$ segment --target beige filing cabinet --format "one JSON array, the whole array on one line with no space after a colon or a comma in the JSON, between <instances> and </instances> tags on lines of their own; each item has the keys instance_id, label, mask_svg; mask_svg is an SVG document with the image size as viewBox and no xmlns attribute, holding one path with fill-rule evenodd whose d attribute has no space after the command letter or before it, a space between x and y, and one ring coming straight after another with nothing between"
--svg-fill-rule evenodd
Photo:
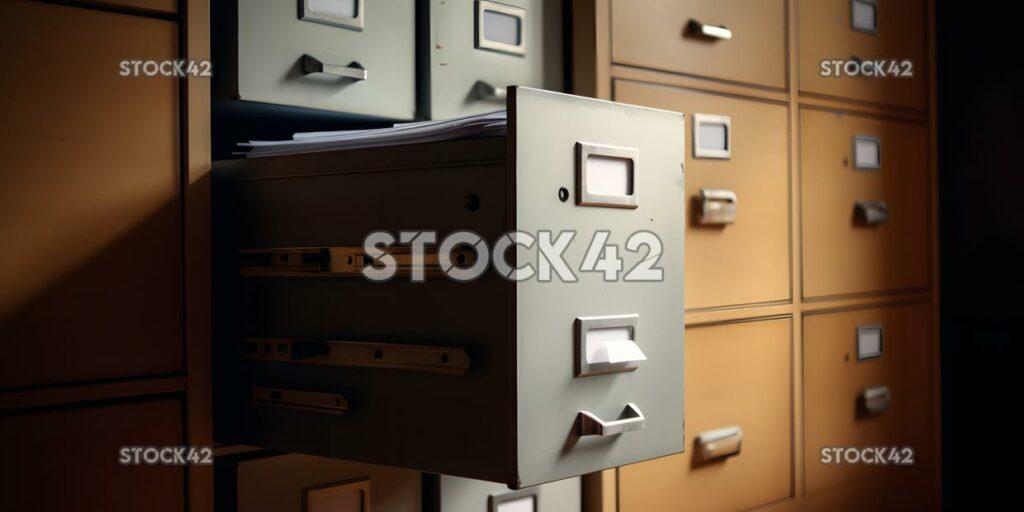
<instances>
[{"instance_id":1,"label":"beige filing cabinet","mask_svg":"<svg viewBox=\"0 0 1024 512\"><path fill-rule=\"evenodd\" d=\"M222 329L217 340L223 386L217 410L234 422L234 442L397 466L527 487L682 451L683 247L684 117L678 113L518 87L510 89L507 135L433 143L230 161L217 168L218 255L226 259L219 272ZM418 284L403 276L382 284L344 275L340 248L358 248L371 231L408 229L411 225L439 231L438 241L458 230L473 230L490 243L510 231L572 230L579 241L564 250L565 260L578 269L596 232L609 231L609 242L621 247L623 276L608 281L604 272L577 272L575 281L528 279L514 283L490 271L469 284L438 276ZM625 274L657 254L659 277L626 280ZM536 247L517 246L516 262L538 262ZM351 356L352 342L371 343L374 349ZM487 265L486 252L474 253L474 266ZM366 262L366 251L351 258Z\"/></svg>"},{"instance_id":2,"label":"beige filing cabinet","mask_svg":"<svg viewBox=\"0 0 1024 512\"><path fill-rule=\"evenodd\" d=\"M652 511L703 510L743 510L783 500L791 496L793 488L791 414L792 409L791 318L779 318L688 328L685 371L686 451L682 454L619 468L619 502L622 510Z\"/></svg>"},{"instance_id":3,"label":"beige filing cabinet","mask_svg":"<svg viewBox=\"0 0 1024 512\"><path fill-rule=\"evenodd\" d=\"M629 512L653 510L733 510L764 506L779 510L853 510L897 504L924 507L937 503L940 472L936 317L937 293L934 137L930 39L934 2L929 0L715 1L691 0L573 0L572 83L576 94L684 112L687 119L687 187L681 199L689 214L686 230L686 448L684 454L632 465L585 480L588 495L602 496L594 510ZM915 334L901 344L904 355L849 368L899 368L905 376L894 380L914 402L901 411L862 421L852 416L851 390L811 380L847 369L815 352L824 344L849 342L856 326L837 341L818 332L815 320L852 311L877 311L895 325L917 325ZM777 423L773 458L741 453L716 464L696 464L695 436L708 429L730 444L718 403L737 407L737 416L758 414L759 404L723 396L700 405L698 389L711 394L738 386L748 374L768 382L769 373L790 376L790 392L771 401L786 412L787 424ZM920 432L913 440L921 454L913 471L893 472L899 479L861 478L864 469L820 464L807 441L844 443L903 442L899 432ZM890 59L913 72L913 77L822 76L823 61L863 62ZM788 321L793 334L770 343L757 343ZM754 354L774 364L761 369L743 357ZM752 386L738 396L760 397L769 390ZM738 369L702 370L719 368L732 356ZM743 427L745 452L755 435ZM710 344L711 333L731 332ZM739 381L722 383L727 374Z\"/></svg>"},{"instance_id":4,"label":"beige filing cabinet","mask_svg":"<svg viewBox=\"0 0 1024 512\"><path fill-rule=\"evenodd\" d=\"M121 447L211 445L209 402L209 281L209 244L208 179L209 163L209 79L132 75L132 60L161 62L182 58L208 59L208 3L196 0L113 0L102 2L0 1L0 56L12 69L0 81L3 124L0 128L0 244L4 249L4 264L0 274L0 336L5 356L0 364L0 433L7 442L0 463L0 510L201 510L212 502L211 466L123 465Z\"/></svg>"}]
</instances>

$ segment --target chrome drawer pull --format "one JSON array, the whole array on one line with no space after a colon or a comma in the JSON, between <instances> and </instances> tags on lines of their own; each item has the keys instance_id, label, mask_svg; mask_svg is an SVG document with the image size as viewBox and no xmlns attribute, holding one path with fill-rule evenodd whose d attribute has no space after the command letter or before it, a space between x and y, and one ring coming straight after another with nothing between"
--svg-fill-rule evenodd
<instances>
[{"instance_id":1,"label":"chrome drawer pull","mask_svg":"<svg viewBox=\"0 0 1024 512\"><path fill-rule=\"evenodd\" d=\"M507 97L507 87L497 87L483 81L477 81L473 87L473 95L482 100L505 101Z\"/></svg>"},{"instance_id":2,"label":"chrome drawer pull","mask_svg":"<svg viewBox=\"0 0 1024 512\"><path fill-rule=\"evenodd\" d=\"M306 54L301 58L303 72L305 75L316 74L326 74L359 81L367 79L368 72L362 65L357 62L353 62L348 66L343 66L324 63L312 56Z\"/></svg>"},{"instance_id":3,"label":"chrome drawer pull","mask_svg":"<svg viewBox=\"0 0 1024 512\"><path fill-rule=\"evenodd\" d=\"M738 426L729 426L700 433L697 438L696 443L699 448L699 455L703 461L707 461L739 455L741 450L743 435L742 429Z\"/></svg>"},{"instance_id":4,"label":"chrome drawer pull","mask_svg":"<svg viewBox=\"0 0 1024 512\"><path fill-rule=\"evenodd\" d=\"M887 385L882 385L863 390L859 398L861 409L868 416L873 416L881 414L889 409L891 402L891 393Z\"/></svg>"},{"instance_id":5,"label":"chrome drawer pull","mask_svg":"<svg viewBox=\"0 0 1024 512\"><path fill-rule=\"evenodd\" d=\"M645 426L645 419L639 408L633 403L628 403L619 419L611 421L606 421L587 411L578 412L577 423L577 434L582 437L591 435L604 436L617 435L628 431L643 430Z\"/></svg>"},{"instance_id":6,"label":"chrome drawer pull","mask_svg":"<svg viewBox=\"0 0 1024 512\"><path fill-rule=\"evenodd\" d=\"M873 226L884 224L888 220L889 216L887 203L883 201L857 201L855 204L855 215L856 221L864 225Z\"/></svg>"},{"instance_id":7,"label":"chrome drawer pull","mask_svg":"<svg viewBox=\"0 0 1024 512\"><path fill-rule=\"evenodd\" d=\"M732 38L732 31L723 26L708 25L692 18L688 25L688 31L694 34L713 39L728 40Z\"/></svg>"},{"instance_id":8,"label":"chrome drawer pull","mask_svg":"<svg viewBox=\"0 0 1024 512\"><path fill-rule=\"evenodd\" d=\"M736 220L738 199L736 193L730 190L722 189L701 189L700 194L700 202L701 206L698 221L700 225L722 225L733 224Z\"/></svg>"}]
</instances>

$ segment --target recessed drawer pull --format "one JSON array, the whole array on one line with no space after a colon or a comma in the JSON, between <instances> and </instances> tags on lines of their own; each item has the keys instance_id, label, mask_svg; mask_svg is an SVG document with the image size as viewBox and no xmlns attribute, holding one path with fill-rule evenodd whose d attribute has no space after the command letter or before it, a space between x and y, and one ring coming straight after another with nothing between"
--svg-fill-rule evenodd
<instances>
[{"instance_id":1,"label":"recessed drawer pull","mask_svg":"<svg viewBox=\"0 0 1024 512\"><path fill-rule=\"evenodd\" d=\"M257 405L302 410L337 415L345 413L348 409L347 399L343 395L326 393L292 390L254 386L251 390L251 399L246 402L251 405Z\"/></svg>"},{"instance_id":2,"label":"recessed drawer pull","mask_svg":"<svg viewBox=\"0 0 1024 512\"><path fill-rule=\"evenodd\" d=\"M303 340L268 338L243 338L242 359L257 361L294 363L333 366L367 367L411 370L433 373L464 374L470 366L470 358L462 348L374 342Z\"/></svg>"},{"instance_id":3,"label":"recessed drawer pull","mask_svg":"<svg viewBox=\"0 0 1024 512\"><path fill-rule=\"evenodd\" d=\"M866 416L873 416L881 414L889 409L891 402L891 393L889 389L886 385L881 385L863 390L859 398L860 405L861 409Z\"/></svg>"},{"instance_id":4,"label":"recessed drawer pull","mask_svg":"<svg viewBox=\"0 0 1024 512\"><path fill-rule=\"evenodd\" d=\"M353 277L363 275L363 269L369 267L381 267L384 256L375 258L367 254L363 247L297 247L289 248L251 249L238 251L239 275L247 277L318 276L330 276ZM384 250L394 261L396 275L403 276L413 274L413 256L409 247L390 247ZM436 248L426 248L423 255L423 270L425 275L438 275L442 272L440 256ZM475 250L458 248L451 251L450 260L457 268L472 265L476 262Z\"/></svg>"},{"instance_id":5,"label":"recessed drawer pull","mask_svg":"<svg viewBox=\"0 0 1024 512\"><path fill-rule=\"evenodd\" d=\"M645 426L645 419L639 408L633 403L628 403L619 419L611 421L606 421L587 411L578 412L577 423L577 433L580 437L593 435L600 436L608 436L615 435L630 431L643 430Z\"/></svg>"},{"instance_id":6,"label":"recessed drawer pull","mask_svg":"<svg viewBox=\"0 0 1024 512\"><path fill-rule=\"evenodd\" d=\"M733 224L736 220L738 199L736 193L730 190L722 189L701 189L700 194L700 211L698 217L698 224L708 226Z\"/></svg>"},{"instance_id":7,"label":"recessed drawer pull","mask_svg":"<svg viewBox=\"0 0 1024 512\"><path fill-rule=\"evenodd\" d=\"M742 429L738 426L730 426L703 432L698 435L696 444L699 448L699 457L704 461L708 461L716 459L720 459L740 454L743 436Z\"/></svg>"},{"instance_id":8,"label":"recessed drawer pull","mask_svg":"<svg viewBox=\"0 0 1024 512\"><path fill-rule=\"evenodd\" d=\"M362 65L357 62L353 62L347 66L336 65L332 64L326 64L306 53L301 59L303 72L305 75L316 74L326 74L358 81L366 80L368 76L368 72Z\"/></svg>"},{"instance_id":9,"label":"recessed drawer pull","mask_svg":"<svg viewBox=\"0 0 1024 512\"><path fill-rule=\"evenodd\" d=\"M691 19L688 24L688 31L693 34L708 38L726 40L732 39L732 31L725 27L706 24L694 19Z\"/></svg>"},{"instance_id":10,"label":"recessed drawer pull","mask_svg":"<svg viewBox=\"0 0 1024 512\"><path fill-rule=\"evenodd\" d=\"M855 204L855 220L862 225L875 226L883 224L888 220L889 216L887 203L883 201L857 201Z\"/></svg>"},{"instance_id":11,"label":"recessed drawer pull","mask_svg":"<svg viewBox=\"0 0 1024 512\"><path fill-rule=\"evenodd\" d=\"M473 91L473 95L478 98L483 100L498 101L504 102L507 97L507 87L497 87L486 82L482 81L478 81L474 84Z\"/></svg>"}]
</instances>

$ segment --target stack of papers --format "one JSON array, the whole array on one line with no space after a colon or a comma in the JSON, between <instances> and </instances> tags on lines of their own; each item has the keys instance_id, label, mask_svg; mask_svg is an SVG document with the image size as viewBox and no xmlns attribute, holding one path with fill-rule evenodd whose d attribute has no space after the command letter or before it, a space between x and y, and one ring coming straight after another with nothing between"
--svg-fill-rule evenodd
<instances>
[{"instance_id":1,"label":"stack of papers","mask_svg":"<svg viewBox=\"0 0 1024 512\"><path fill-rule=\"evenodd\" d=\"M298 154L349 149L408 144L476 137L505 135L507 125L506 110L477 114L445 120L404 123L399 123L390 128L320 132L295 133L291 140L271 141L251 141L237 144L249 150L237 152L249 158Z\"/></svg>"}]
</instances>

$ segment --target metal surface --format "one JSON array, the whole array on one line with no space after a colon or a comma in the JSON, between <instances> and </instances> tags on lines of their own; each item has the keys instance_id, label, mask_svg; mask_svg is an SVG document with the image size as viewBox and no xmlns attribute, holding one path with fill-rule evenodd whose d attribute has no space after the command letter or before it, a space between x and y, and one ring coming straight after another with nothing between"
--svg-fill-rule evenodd
<instances>
[{"instance_id":1,"label":"metal surface","mask_svg":"<svg viewBox=\"0 0 1024 512\"><path fill-rule=\"evenodd\" d=\"M242 359L254 361L280 362L337 366L401 369L435 373L462 374L468 370L471 364L470 358L463 349L450 347L373 342L322 340L298 340L274 338L243 338Z\"/></svg>"},{"instance_id":2,"label":"metal surface","mask_svg":"<svg viewBox=\"0 0 1024 512\"><path fill-rule=\"evenodd\" d=\"M732 137L731 118L728 116L694 113L692 130L693 134L693 153L695 158L731 159ZM725 137L723 149L703 147L701 143L701 133L700 126L704 124L719 125L724 127Z\"/></svg>"},{"instance_id":3,"label":"metal surface","mask_svg":"<svg viewBox=\"0 0 1024 512\"><path fill-rule=\"evenodd\" d=\"M891 404L891 393L889 387L884 385L864 389L859 398L859 404L862 412L868 416L872 416L881 414L888 410Z\"/></svg>"},{"instance_id":4,"label":"metal surface","mask_svg":"<svg viewBox=\"0 0 1024 512\"><path fill-rule=\"evenodd\" d=\"M252 405L266 406L292 409L338 415L345 413L348 409L348 400L342 395L336 394L254 386L251 390L251 398L246 402Z\"/></svg>"},{"instance_id":5,"label":"metal surface","mask_svg":"<svg viewBox=\"0 0 1024 512\"><path fill-rule=\"evenodd\" d=\"M238 251L239 275L247 277L306 277L315 276L362 277L365 268L382 266L381 260L384 256L376 258L369 256L363 247L298 247L294 248L249 249ZM382 250L394 261L396 277L412 275L414 267L414 256L408 247L390 247ZM432 277L442 273L440 257L436 247L427 247L424 251L422 265L424 274ZM476 262L476 253L473 249L456 248L451 251L450 259L459 268L472 265Z\"/></svg>"},{"instance_id":6,"label":"metal surface","mask_svg":"<svg viewBox=\"0 0 1024 512\"><path fill-rule=\"evenodd\" d=\"M359 3L357 17L365 21L360 30L339 19L332 20L303 18L310 11L294 0L232 0L237 2L237 21L236 62L219 67L217 72L234 73L237 90L226 91L232 99L323 110L397 120L412 120L416 115L415 0L377 0ZM321 66L301 56L314 56Z\"/></svg>"},{"instance_id":7,"label":"metal surface","mask_svg":"<svg viewBox=\"0 0 1024 512\"><path fill-rule=\"evenodd\" d=\"M575 146L576 162L576 204L580 206L591 206L636 209L639 205L639 149L584 142L576 142ZM588 181L592 178L587 170L590 156L607 157L629 161L628 176L630 193L623 195L605 195L591 192L588 186Z\"/></svg>"},{"instance_id":8,"label":"metal surface","mask_svg":"<svg viewBox=\"0 0 1024 512\"><path fill-rule=\"evenodd\" d=\"M688 31L693 34L712 39L727 40L732 39L733 35L731 30L723 26L718 26L706 24L694 19L691 19L688 24Z\"/></svg>"},{"instance_id":9,"label":"metal surface","mask_svg":"<svg viewBox=\"0 0 1024 512\"><path fill-rule=\"evenodd\" d=\"M696 444L699 450L698 458L703 461L707 461L726 458L732 456L739 455L742 448L743 432L740 426L730 426L699 433L697 437Z\"/></svg>"},{"instance_id":10,"label":"metal surface","mask_svg":"<svg viewBox=\"0 0 1024 512\"><path fill-rule=\"evenodd\" d=\"M889 219L889 212L887 203L884 201L857 201L854 206L855 212L855 219L859 224L871 226L876 226L886 223Z\"/></svg>"},{"instance_id":11,"label":"metal surface","mask_svg":"<svg viewBox=\"0 0 1024 512\"><path fill-rule=\"evenodd\" d=\"M881 141L879 137L866 135L856 134L853 139L852 153L854 162L854 168L860 170L876 170L880 169L881 150ZM872 162L862 162L858 157L858 145L862 143L873 144L876 148L876 159Z\"/></svg>"},{"instance_id":12,"label":"metal surface","mask_svg":"<svg viewBox=\"0 0 1024 512\"><path fill-rule=\"evenodd\" d=\"M877 0L851 0L850 5L850 18L851 28L856 31L874 35L878 30L878 9ZM859 6L861 8L873 9L872 22L870 25L861 23L858 23L857 11Z\"/></svg>"},{"instance_id":13,"label":"metal surface","mask_svg":"<svg viewBox=\"0 0 1024 512\"><path fill-rule=\"evenodd\" d=\"M357 62L353 62L347 66L336 65L332 64L326 64L307 54L303 54L302 59L303 73L306 75L320 73L359 81L368 79L368 73L366 69Z\"/></svg>"},{"instance_id":14,"label":"metal surface","mask_svg":"<svg viewBox=\"0 0 1024 512\"><path fill-rule=\"evenodd\" d=\"M484 100L499 101L503 103L507 98L507 87L498 87L483 81L477 81L474 85L473 89L475 97Z\"/></svg>"},{"instance_id":15,"label":"metal surface","mask_svg":"<svg viewBox=\"0 0 1024 512\"><path fill-rule=\"evenodd\" d=\"M857 326L857 360L867 360L877 358L882 356L884 352L884 334L882 325L871 325L867 326ZM873 336L877 334L878 339L877 350L870 350L862 343L866 336Z\"/></svg>"},{"instance_id":16,"label":"metal surface","mask_svg":"<svg viewBox=\"0 0 1024 512\"><path fill-rule=\"evenodd\" d=\"M607 436L618 435L626 432L642 430L645 428L645 419L639 408L634 403L627 403L619 419L607 421L588 411L580 411L578 415L577 432L578 436Z\"/></svg>"},{"instance_id":17,"label":"metal surface","mask_svg":"<svg viewBox=\"0 0 1024 512\"><path fill-rule=\"evenodd\" d=\"M424 114L433 119L446 119L468 114L492 111L501 108L495 96L481 93L478 82L488 84L490 90L498 91L516 85L559 91L564 90L563 35L563 2L547 0L502 0L498 2L474 2L467 0L424 0L429 10L419 45L428 53L422 91L426 103ZM511 46L491 45L484 41L482 46L478 44L483 14L480 3L522 13L520 45Z\"/></svg>"},{"instance_id":18,"label":"metal surface","mask_svg":"<svg viewBox=\"0 0 1024 512\"><path fill-rule=\"evenodd\" d=\"M302 20L355 30L361 31L364 27L365 22L364 9L364 4L365 0L355 0L356 15L353 17L331 15L326 13L319 13L314 10L311 5L311 0L299 0L299 15Z\"/></svg>"},{"instance_id":19,"label":"metal surface","mask_svg":"<svg viewBox=\"0 0 1024 512\"><path fill-rule=\"evenodd\" d=\"M639 359L620 362L610 362L592 363L587 360L587 332L591 330L621 327L628 328L630 332L629 343L638 344L639 315L613 315L598 317L579 317L574 321L575 358L576 356L575 373L576 377L633 371L639 367Z\"/></svg>"},{"instance_id":20,"label":"metal surface","mask_svg":"<svg viewBox=\"0 0 1024 512\"><path fill-rule=\"evenodd\" d=\"M432 509L438 512L497 512L499 505L508 504L522 498L532 498L530 503L535 512L581 512L582 508L582 482L580 477L566 479L517 490L510 490L507 485L444 475L436 478L437 491L439 495L439 507Z\"/></svg>"},{"instance_id":21,"label":"metal surface","mask_svg":"<svg viewBox=\"0 0 1024 512\"><path fill-rule=\"evenodd\" d=\"M526 55L526 46L527 10L522 8L512 6L484 0L475 0L475 7L476 20L475 29L475 47L479 49L487 49L517 55ZM488 11L516 18L518 22L518 34L519 44L510 44L486 38L485 23L485 15Z\"/></svg>"},{"instance_id":22,"label":"metal surface","mask_svg":"<svg viewBox=\"0 0 1024 512\"><path fill-rule=\"evenodd\" d=\"M540 485L514 491L492 493L488 498L488 504L487 508L488 512L499 512L502 504L525 499L529 499L531 503L530 510L534 512L542 512L540 494Z\"/></svg>"},{"instance_id":23,"label":"metal surface","mask_svg":"<svg viewBox=\"0 0 1024 512\"><path fill-rule=\"evenodd\" d=\"M733 224L736 220L738 199L736 193L730 190L722 189L701 189L699 198L701 207L698 221L700 225L710 226Z\"/></svg>"}]
</instances>

